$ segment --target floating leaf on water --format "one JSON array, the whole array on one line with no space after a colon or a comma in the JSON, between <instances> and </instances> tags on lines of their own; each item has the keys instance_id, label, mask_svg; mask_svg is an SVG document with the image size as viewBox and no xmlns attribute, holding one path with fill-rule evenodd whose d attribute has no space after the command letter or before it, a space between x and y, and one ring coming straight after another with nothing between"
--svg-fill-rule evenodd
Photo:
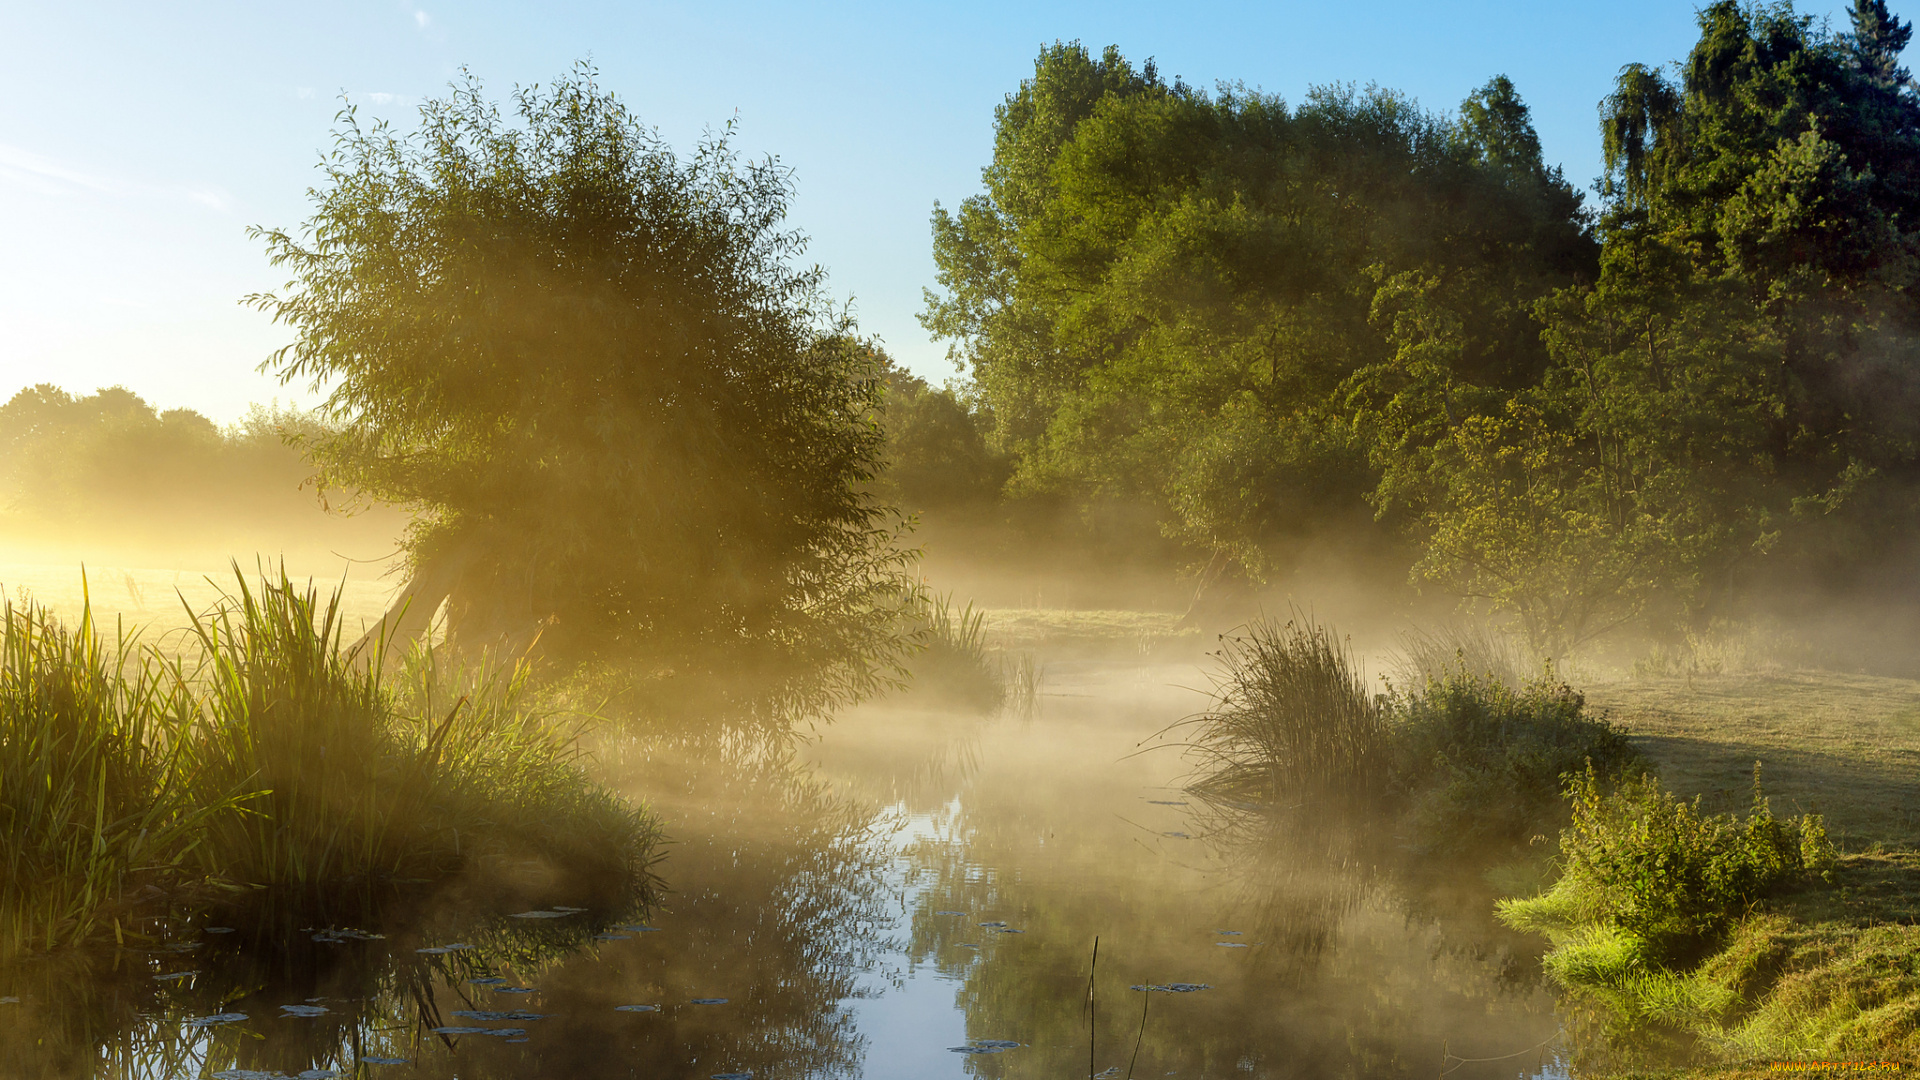
<instances>
[{"instance_id":1,"label":"floating leaf on water","mask_svg":"<svg viewBox=\"0 0 1920 1080\"><path fill-rule=\"evenodd\" d=\"M1165 984L1134 985L1130 989L1137 991L1189 993L1212 988L1209 984L1177 983Z\"/></svg>"},{"instance_id":2,"label":"floating leaf on water","mask_svg":"<svg viewBox=\"0 0 1920 1080\"><path fill-rule=\"evenodd\" d=\"M691 1004L706 1005L715 1005L728 1003L728 999L724 998L698 998L689 1000Z\"/></svg>"},{"instance_id":3,"label":"floating leaf on water","mask_svg":"<svg viewBox=\"0 0 1920 1080\"><path fill-rule=\"evenodd\" d=\"M642 1012L654 1012L659 1011L660 1006L656 1005L623 1005L615 1007L615 1011Z\"/></svg>"},{"instance_id":4,"label":"floating leaf on water","mask_svg":"<svg viewBox=\"0 0 1920 1080\"><path fill-rule=\"evenodd\" d=\"M485 1029L486 1033L497 1037L510 1038L523 1037L527 1035L527 1029L515 1027L502 1027L504 1028Z\"/></svg>"},{"instance_id":5,"label":"floating leaf on water","mask_svg":"<svg viewBox=\"0 0 1920 1080\"><path fill-rule=\"evenodd\" d=\"M546 1019L549 1014L540 1014L522 1011L457 1010L450 1015L469 1019L487 1021L501 1021L508 1020L525 1021Z\"/></svg>"},{"instance_id":6,"label":"floating leaf on water","mask_svg":"<svg viewBox=\"0 0 1920 1080\"><path fill-rule=\"evenodd\" d=\"M523 919L554 919L568 916L577 913L573 911L551 910L536 910L512 914L508 917Z\"/></svg>"},{"instance_id":7,"label":"floating leaf on water","mask_svg":"<svg viewBox=\"0 0 1920 1080\"><path fill-rule=\"evenodd\" d=\"M357 1060L362 1064L385 1065L401 1065L410 1064L409 1059L405 1059L381 1057L362 1057Z\"/></svg>"},{"instance_id":8,"label":"floating leaf on water","mask_svg":"<svg viewBox=\"0 0 1920 1080\"><path fill-rule=\"evenodd\" d=\"M469 985L477 985L490 986L504 984L507 980L500 977L481 977L468 980Z\"/></svg>"},{"instance_id":9,"label":"floating leaf on water","mask_svg":"<svg viewBox=\"0 0 1920 1080\"><path fill-rule=\"evenodd\" d=\"M520 994L527 994L537 992L537 988L527 987L494 986L492 992Z\"/></svg>"},{"instance_id":10,"label":"floating leaf on water","mask_svg":"<svg viewBox=\"0 0 1920 1080\"><path fill-rule=\"evenodd\" d=\"M435 1034L450 1035L489 1034L494 1029L474 1026L442 1026L431 1029Z\"/></svg>"},{"instance_id":11,"label":"floating leaf on water","mask_svg":"<svg viewBox=\"0 0 1920 1080\"><path fill-rule=\"evenodd\" d=\"M222 1013L190 1019L183 1022L183 1026L191 1028L202 1028L243 1021L249 1018L247 1014L237 1013Z\"/></svg>"},{"instance_id":12,"label":"floating leaf on water","mask_svg":"<svg viewBox=\"0 0 1920 1080\"><path fill-rule=\"evenodd\" d=\"M283 1005L279 1007L285 1015L296 1017L314 1017L329 1013L328 1009L322 1006L303 1004Z\"/></svg>"},{"instance_id":13,"label":"floating leaf on water","mask_svg":"<svg viewBox=\"0 0 1920 1080\"><path fill-rule=\"evenodd\" d=\"M196 970L185 971L154 975L153 978L156 981L174 981L188 978L198 973L197 969Z\"/></svg>"},{"instance_id":14,"label":"floating leaf on water","mask_svg":"<svg viewBox=\"0 0 1920 1080\"><path fill-rule=\"evenodd\" d=\"M222 926L210 926L203 928L203 932L209 934L228 934L237 932L234 928Z\"/></svg>"},{"instance_id":15,"label":"floating leaf on water","mask_svg":"<svg viewBox=\"0 0 1920 1080\"><path fill-rule=\"evenodd\" d=\"M982 922L976 925L985 928L999 928L1006 927L1008 924L1003 921L994 921L990 922Z\"/></svg>"}]
</instances>

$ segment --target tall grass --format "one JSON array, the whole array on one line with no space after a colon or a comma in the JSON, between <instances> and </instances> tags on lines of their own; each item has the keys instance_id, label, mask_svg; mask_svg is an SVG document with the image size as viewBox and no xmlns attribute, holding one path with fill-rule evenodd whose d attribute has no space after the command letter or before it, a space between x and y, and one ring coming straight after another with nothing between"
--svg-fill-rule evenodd
<instances>
[{"instance_id":1,"label":"tall grass","mask_svg":"<svg viewBox=\"0 0 1920 1080\"><path fill-rule=\"evenodd\" d=\"M109 647L96 632L89 606L83 604L78 625L69 630L38 606L0 608L0 875L0 956L89 938L127 900L129 887L177 866L194 847L210 820L235 814L235 793L204 779L194 737L196 706L179 672L140 652L124 634Z\"/></svg>"},{"instance_id":2,"label":"tall grass","mask_svg":"<svg viewBox=\"0 0 1920 1080\"><path fill-rule=\"evenodd\" d=\"M94 937L127 901L129 885L163 872L266 889L263 895L289 907L355 887L367 892L384 880L440 877L492 856L548 858L564 870L627 890L651 888L649 866L660 835L653 819L590 781L574 730L528 705L525 668L486 663L451 666L424 650L411 660L394 687L342 649L338 600L295 585L283 574L251 584L243 578L223 606L193 621L199 664L167 663L123 637L112 650L99 640L87 608L71 631L39 609L6 607L0 665L0 954L51 947Z\"/></svg>"},{"instance_id":3,"label":"tall grass","mask_svg":"<svg viewBox=\"0 0 1920 1080\"><path fill-rule=\"evenodd\" d=\"M989 653L984 625L984 613L970 602L957 610L950 595L929 598L920 617L923 623L916 635L924 648L908 662L915 692L989 713L1001 707L1008 698L1007 676Z\"/></svg>"},{"instance_id":4,"label":"tall grass","mask_svg":"<svg viewBox=\"0 0 1920 1080\"><path fill-rule=\"evenodd\" d=\"M1189 747L1201 760L1199 789L1208 794L1244 802L1276 805L1329 798L1352 805L1385 795L1391 757L1386 718L1380 702L1370 695L1347 647L1325 628L1299 618L1283 624L1263 619L1250 624L1244 634L1223 639L1211 710L1184 723L1194 731Z\"/></svg>"}]
</instances>

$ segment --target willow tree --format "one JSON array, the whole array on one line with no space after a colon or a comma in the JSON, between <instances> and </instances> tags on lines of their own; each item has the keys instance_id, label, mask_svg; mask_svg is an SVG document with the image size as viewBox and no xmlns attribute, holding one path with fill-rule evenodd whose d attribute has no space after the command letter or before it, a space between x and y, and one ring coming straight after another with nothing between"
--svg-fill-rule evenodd
<instances>
[{"instance_id":1,"label":"willow tree","mask_svg":"<svg viewBox=\"0 0 1920 1080\"><path fill-rule=\"evenodd\" d=\"M448 633L456 645L539 645L551 657L656 661L656 670L725 672L729 677L827 671L843 692L860 693L895 654L894 615L907 590L892 515L867 493L885 437L874 421L881 371L824 294L821 270L795 266L805 239L782 226L793 183L776 161L742 162L723 134L705 138L689 159L678 156L581 68L550 86L520 89L503 110L471 79L422 107L419 128L406 135L343 111L302 231L256 230L291 279L280 292L249 298L299 335L262 366L286 381L307 380L323 394L331 432L309 445L323 485L414 508L417 518L404 544L411 580L383 629L404 640L445 604Z\"/></svg>"}]
</instances>

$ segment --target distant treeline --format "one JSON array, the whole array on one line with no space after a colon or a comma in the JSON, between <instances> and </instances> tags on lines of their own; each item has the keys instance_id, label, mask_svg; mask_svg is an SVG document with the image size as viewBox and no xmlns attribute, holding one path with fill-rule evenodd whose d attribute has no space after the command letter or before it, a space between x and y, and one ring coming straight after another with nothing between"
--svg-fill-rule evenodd
<instances>
[{"instance_id":1,"label":"distant treeline","mask_svg":"<svg viewBox=\"0 0 1920 1080\"><path fill-rule=\"evenodd\" d=\"M970 375L950 392L899 383L889 412L896 487L910 508L996 493L1003 506L1039 499L1080 508L1139 505L1192 566L1229 566L1251 582L1272 578L1317 537L1401 555L1416 578L1514 615L1539 647L1558 654L1622 625L1673 634L1730 612L1758 578L1845 585L1907 550L1920 514L1920 96L1898 58L1912 31L1878 0L1857 0L1848 29L1836 32L1783 4L1706 6L1693 52L1672 68L1627 65L1600 111L1606 171L1591 202L1544 160L1527 108L1510 80L1496 77L1445 116L1382 88L1319 87L1296 105L1239 85L1204 92L1107 51L1055 44L999 109L983 192L933 216L940 284L922 318Z\"/></svg>"},{"instance_id":2,"label":"distant treeline","mask_svg":"<svg viewBox=\"0 0 1920 1080\"><path fill-rule=\"evenodd\" d=\"M316 539L315 530L325 530L329 541L352 536L379 544L375 534L395 535L400 519L389 515L358 528L321 516L322 500L308 481L314 471L287 437L320 430L312 415L256 405L240 422L225 429L189 408L160 411L123 386L77 396L45 383L20 390L0 408L0 538L18 543L80 544L83 550L101 550L207 548L223 559L244 553L236 539L275 552Z\"/></svg>"}]
</instances>

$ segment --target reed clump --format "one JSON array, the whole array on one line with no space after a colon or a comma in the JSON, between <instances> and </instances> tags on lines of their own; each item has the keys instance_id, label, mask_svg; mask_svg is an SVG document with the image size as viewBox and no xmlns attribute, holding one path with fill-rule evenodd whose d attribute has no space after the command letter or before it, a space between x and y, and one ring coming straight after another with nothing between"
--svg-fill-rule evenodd
<instances>
[{"instance_id":1,"label":"reed clump","mask_svg":"<svg viewBox=\"0 0 1920 1080\"><path fill-rule=\"evenodd\" d=\"M178 670L138 650L124 633L108 646L84 607L78 624L69 629L37 605L0 607L0 830L0 956L83 940L98 932L131 892L179 865L191 853L213 819L237 813L241 796L206 781L198 741L196 704Z\"/></svg>"},{"instance_id":2,"label":"reed clump","mask_svg":"<svg viewBox=\"0 0 1920 1080\"><path fill-rule=\"evenodd\" d=\"M1547 676L1514 689L1491 674L1473 673L1463 658L1450 670L1438 659L1427 664L1421 684L1410 690L1371 693L1348 648L1328 629L1300 616L1286 622L1256 621L1242 634L1222 640L1213 708L1183 723L1193 734L1187 745L1200 761L1193 790L1218 800L1269 808L1343 812L1422 854L1498 854L1564 822L1567 813L1560 797L1566 778L1591 763L1608 777L1638 769L1638 756L1619 729L1586 713L1583 697Z\"/></svg>"},{"instance_id":3,"label":"reed clump","mask_svg":"<svg viewBox=\"0 0 1920 1080\"><path fill-rule=\"evenodd\" d=\"M1220 798L1266 806L1328 800L1349 806L1374 802L1387 794L1391 773L1391 746L1386 709L1368 690L1348 648L1328 629L1298 617L1283 624L1263 619L1250 624L1243 634L1222 638L1212 709L1184 723L1194 732L1189 747L1201 760L1198 791Z\"/></svg>"},{"instance_id":4,"label":"reed clump","mask_svg":"<svg viewBox=\"0 0 1920 1080\"><path fill-rule=\"evenodd\" d=\"M338 596L325 600L282 575L240 585L223 606L193 621L199 663L167 662L123 636L113 648L102 642L86 609L71 630L40 609L6 609L0 673L0 866L0 954L44 949L97 936L144 884L172 890L221 882L294 906L321 895L452 874L489 857L541 858L574 875L629 890L648 890L659 828L651 816L591 782L575 729L531 705L525 667L484 662L460 666L420 649L391 680L342 649Z\"/></svg>"},{"instance_id":5,"label":"reed clump","mask_svg":"<svg viewBox=\"0 0 1920 1080\"><path fill-rule=\"evenodd\" d=\"M927 600L919 618L921 625L913 635L923 647L908 663L914 692L984 712L993 712L1008 702L1010 674L990 652L985 634L985 613L970 602L957 608L950 596L936 596Z\"/></svg>"}]
</instances>

